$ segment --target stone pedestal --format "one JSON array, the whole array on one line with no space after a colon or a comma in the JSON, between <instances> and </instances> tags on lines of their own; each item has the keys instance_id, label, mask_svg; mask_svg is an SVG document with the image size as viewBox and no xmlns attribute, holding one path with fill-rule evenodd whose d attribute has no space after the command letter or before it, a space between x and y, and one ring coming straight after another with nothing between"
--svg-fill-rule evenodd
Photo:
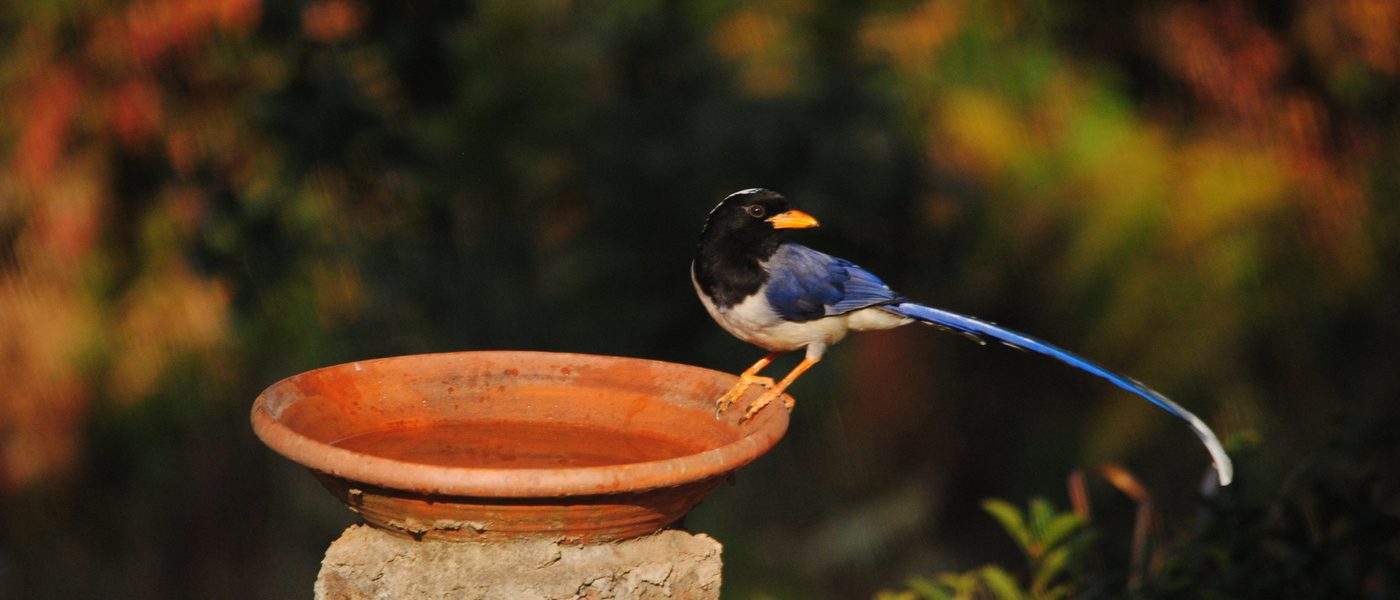
<instances>
[{"instance_id":1,"label":"stone pedestal","mask_svg":"<svg viewBox=\"0 0 1400 600\"><path fill-rule=\"evenodd\" d=\"M360 524L349 528L328 548L314 589L316 600L407 599L417 598L510 599L718 599L721 585L721 544L708 536L671 530L619 542L579 546L546 541L519 541L497 544L422 542L401 538Z\"/></svg>"}]
</instances>

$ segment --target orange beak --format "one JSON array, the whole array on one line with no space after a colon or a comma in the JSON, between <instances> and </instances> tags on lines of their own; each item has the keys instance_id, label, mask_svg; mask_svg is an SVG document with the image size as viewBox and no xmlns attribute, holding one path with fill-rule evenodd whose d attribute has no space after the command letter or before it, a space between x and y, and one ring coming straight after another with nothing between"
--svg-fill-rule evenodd
<instances>
[{"instance_id":1,"label":"orange beak","mask_svg":"<svg viewBox=\"0 0 1400 600\"><path fill-rule=\"evenodd\" d=\"M771 223L775 229L797 229L819 227L818 221L808 214L799 210L793 209L768 218L767 221Z\"/></svg>"}]
</instances>

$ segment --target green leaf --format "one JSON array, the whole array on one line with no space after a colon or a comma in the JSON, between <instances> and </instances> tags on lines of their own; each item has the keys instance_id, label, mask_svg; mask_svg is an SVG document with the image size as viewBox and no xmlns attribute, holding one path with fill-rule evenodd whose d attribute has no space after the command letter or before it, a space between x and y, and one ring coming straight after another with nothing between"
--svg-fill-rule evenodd
<instances>
[{"instance_id":1,"label":"green leaf","mask_svg":"<svg viewBox=\"0 0 1400 600\"><path fill-rule=\"evenodd\" d=\"M922 598L926 600L953 600L952 594L931 580L916 577L906 581L912 591L917 593Z\"/></svg>"},{"instance_id":2,"label":"green leaf","mask_svg":"<svg viewBox=\"0 0 1400 600\"><path fill-rule=\"evenodd\" d=\"M1063 584L1040 592L1036 597L1037 600L1059 600L1073 597L1073 588L1067 584Z\"/></svg>"},{"instance_id":3,"label":"green leaf","mask_svg":"<svg viewBox=\"0 0 1400 600\"><path fill-rule=\"evenodd\" d=\"M1031 537L1019 509L1007 502L997 499L987 499L982 502L983 509L992 515L1021 547L1025 552L1029 553L1031 546Z\"/></svg>"},{"instance_id":4,"label":"green leaf","mask_svg":"<svg viewBox=\"0 0 1400 600\"><path fill-rule=\"evenodd\" d=\"M1049 552L1040 563L1033 577L1032 588L1037 590L1044 589L1065 570L1069 562L1070 554L1068 547L1062 547Z\"/></svg>"},{"instance_id":5,"label":"green leaf","mask_svg":"<svg viewBox=\"0 0 1400 600\"><path fill-rule=\"evenodd\" d=\"M997 600L1022 600L1024 595L1015 581L1006 571L996 566L988 566L982 568L979 573L983 582Z\"/></svg>"},{"instance_id":6,"label":"green leaf","mask_svg":"<svg viewBox=\"0 0 1400 600\"><path fill-rule=\"evenodd\" d=\"M1042 533L1054 515L1054 510L1051 504L1043 498L1035 498L1031 500L1029 507L1030 524L1029 528L1032 534L1034 539L1043 541Z\"/></svg>"},{"instance_id":7,"label":"green leaf","mask_svg":"<svg viewBox=\"0 0 1400 600\"><path fill-rule=\"evenodd\" d=\"M1071 512L1066 512L1055 516L1039 531L1039 540L1046 549L1051 549L1059 545L1082 525L1082 521L1079 516Z\"/></svg>"},{"instance_id":8,"label":"green leaf","mask_svg":"<svg viewBox=\"0 0 1400 600\"><path fill-rule=\"evenodd\" d=\"M955 600L960 600L972 598L980 586L980 579L977 572L969 572L967 573L947 573L939 575L937 579L940 584L945 585L952 588Z\"/></svg>"}]
</instances>

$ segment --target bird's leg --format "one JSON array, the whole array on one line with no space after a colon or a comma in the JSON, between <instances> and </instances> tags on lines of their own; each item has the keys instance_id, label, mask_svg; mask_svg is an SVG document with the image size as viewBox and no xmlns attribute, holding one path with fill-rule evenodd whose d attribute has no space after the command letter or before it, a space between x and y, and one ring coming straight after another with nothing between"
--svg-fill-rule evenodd
<instances>
[{"instance_id":1,"label":"bird's leg","mask_svg":"<svg viewBox=\"0 0 1400 600\"><path fill-rule=\"evenodd\" d=\"M758 376L757 374L772 362L779 352L772 352L758 361L740 375L739 381L722 396L718 400L716 404L716 418L747 391L748 387L754 383L758 383L766 387L771 387L775 384L773 378Z\"/></svg>"},{"instance_id":2,"label":"bird's leg","mask_svg":"<svg viewBox=\"0 0 1400 600\"><path fill-rule=\"evenodd\" d=\"M814 357L810 355L802 360L790 373L774 386L770 387L763 395L750 404L741 421L749 419L767 405L784 393L787 387L797 379L804 372L820 361L820 356ZM793 408L794 401L789 397L784 403L789 410Z\"/></svg>"}]
</instances>

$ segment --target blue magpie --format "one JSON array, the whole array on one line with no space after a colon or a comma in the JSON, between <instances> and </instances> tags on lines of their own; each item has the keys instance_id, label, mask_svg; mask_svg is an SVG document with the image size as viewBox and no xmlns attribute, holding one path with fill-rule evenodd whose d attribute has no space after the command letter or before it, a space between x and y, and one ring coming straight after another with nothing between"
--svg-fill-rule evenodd
<instances>
[{"instance_id":1,"label":"blue magpie","mask_svg":"<svg viewBox=\"0 0 1400 600\"><path fill-rule=\"evenodd\" d=\"M754 187L731 194L710 212L700 238L697 254L691 266L692 281L706 310L724 329L740 339L768 350L769 354L741 373L738 383L717 400L716 416L723 412L755 383L769 388L748 407L742 419L748 419L777 398L799 376L820 361L828 347L844 338L849 331L884 329L920 322L980 339L991 338L1014 347L1047 355L1100 377L1151 402L1189 423L1210 453L1221 485L1229 485L1233 475L1232 463L1214 433L1202 420L1166 397L1131 378L1110 371L1093 362L1045 342L978 319L911 302L893 291L876 276L852 263L783 239L782 230L817 227L815 218L792 207L780 193ZM777 355L805 347L805 358L779 382L758 375ZM792 409L791 396L784 403Z\"/></svg>"}]
</instances>

